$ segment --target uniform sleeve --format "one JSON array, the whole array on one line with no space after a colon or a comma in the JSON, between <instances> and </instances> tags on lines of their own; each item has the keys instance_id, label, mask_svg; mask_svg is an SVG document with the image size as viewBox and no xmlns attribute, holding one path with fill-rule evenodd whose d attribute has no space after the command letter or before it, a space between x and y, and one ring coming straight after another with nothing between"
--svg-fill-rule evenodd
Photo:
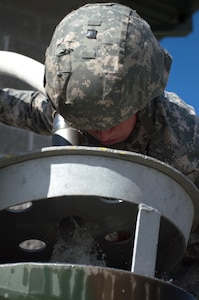
<instances>
[{"instance_id":1,"label":"uniform sleeve","mask_svg":"<svg viewBox=\"0 0 199 300\"><path fill-rule=\"evenodd\" d=\"M186 103L174 93L165 92L163 96L158 99L156 105L155 124L158 129L161 136L161 144L159 144L159 148L156 153L159 152L160 156L159 158L163 157L164 161L168 163L180 171L188 177L199 189L199 118L196 114L194 108Z\"/></svg>"},{"instance_id":2,"label":"uniform sleeve","mask_svg":"<svg viewBox=\"0 0 199 300\"><path fill-rule=\"evenodd\" d=\"M7 125L17 127L23 129L30 130L36 133L43 135L51 135L53 126L53 109L51 105L49 100L42 94L38 92L10 89L0 89L0 122L1 122Z\"/></svg>"}]
</instances>

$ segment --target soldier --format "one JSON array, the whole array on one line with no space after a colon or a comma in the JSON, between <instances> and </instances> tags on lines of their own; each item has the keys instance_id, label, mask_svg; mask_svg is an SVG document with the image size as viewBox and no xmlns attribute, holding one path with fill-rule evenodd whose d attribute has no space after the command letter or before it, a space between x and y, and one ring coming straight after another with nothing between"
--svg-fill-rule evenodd
<instances>
[{"instance_id":1,"label":"soldier","mask_svg":"<svg viewBox=\"0 0 199 300\"><path fill-rule=\"evenodd\" d=\"M31 130L37 133L48 135L52 134L53 115L56 110L66 121L82 132L84 138L83 145L100 146L104 145L113 148L142 153L166 162L187 176L199 187L199 120L193 108L185 103L175 94L164 91L167 81L171 64L171 57L167 51L162 48L152 32L149 25L133 10L121 4L103 3L85 5L67 15L56 28L49 46L46 52L45 71L45 87L48 98L38 92L26 91L19 91L12 89L0 89L0 121L5 124Z\"/></svg>"},{"instance_id":2,"label":"soldier","mask_svg":"<svg viewBox=\"0 0 199 300\"><path fill-rule=\"evenodd\" d=\"M56 111L70 124L82 132L83 138L83 145L96 146L104 146L145 154L167 163L177 169L191 179L199 189L199 118L192 107L183 102L176 94L165 91L171 64L171 57L167 51L162 48L152 32L149 25L133 10L120 4L106 3L86 5L72 12L64 18L56 28L50 44L46 52L45 71L45 77L44 81L47 97L38 92L28 91L19 91L12 89L0 89L0 121L8 125L30 130L43 135L52 135L53 117ZM182 271L189 274L187 270Z\"/></svg>"}]
</instances>

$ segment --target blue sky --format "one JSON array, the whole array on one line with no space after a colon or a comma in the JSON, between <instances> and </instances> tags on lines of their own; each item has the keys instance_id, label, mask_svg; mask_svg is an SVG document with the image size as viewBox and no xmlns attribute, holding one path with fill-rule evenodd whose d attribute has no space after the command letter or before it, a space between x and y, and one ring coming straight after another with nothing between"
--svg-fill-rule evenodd
<instances>
[{"instance_id":1,"label":"blue sky","mask_svg":"<svg viewBox=\"0 0 199 300\"><path fill-rule=\"evenodd\" d=\"M166 90L174 92L180 96L183 100L194 107L199 116L199 10L193 16L193 31L188 35L184 37L177 37L165 38L161 40L161 45L169 51L173 57L173 61L170 74L169 80L167 85Z\"/></svg>"}]
</instances>

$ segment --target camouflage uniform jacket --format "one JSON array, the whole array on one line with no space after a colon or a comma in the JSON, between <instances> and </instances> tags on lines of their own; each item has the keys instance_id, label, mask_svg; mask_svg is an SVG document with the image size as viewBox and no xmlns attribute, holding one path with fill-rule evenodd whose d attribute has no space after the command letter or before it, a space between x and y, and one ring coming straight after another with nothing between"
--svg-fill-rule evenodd
<instances>
[{"instance_id":1,"label":"camouflage uniform jacket","mask_svg":"<svg viewBox=\"0 0 199 300\"><path fill-rule=\"evenodd\" d=\"M186 175L199 187L199 118L195 113L193 108L185 103L174 93L164 92L162 95L152 100L146 109L138 113L138 120L135 128L131 134L125 142L119 143L111 146L110 148L119 149L145 154L151 156L169 164ZM52 135L53 115L54 111L48 99L38 92L24 91L19 91L11 89L2 89L0 92L0 122L8 125L30 130L43 135ZM95 146L101 146L98 141L84 132L84 145Z\"/></svg>"}]
</instances>

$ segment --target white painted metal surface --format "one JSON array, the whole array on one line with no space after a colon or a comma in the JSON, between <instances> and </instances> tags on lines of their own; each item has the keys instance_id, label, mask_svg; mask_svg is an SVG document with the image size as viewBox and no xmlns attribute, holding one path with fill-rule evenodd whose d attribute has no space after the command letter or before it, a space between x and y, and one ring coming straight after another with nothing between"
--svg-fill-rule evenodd
<instances>
[{"instance_id":1,"label":"white painted metal surface","mask_svg":"<svg viewBox=\"0 0 199 300\"><path fill-rule=\"evenodd\" d=\"M158 261L162 261L168 265L172 265L181 258L185 250L193 222L198 223L197 217L194 220L194 207L197 216L197 207L196 203L198 192L192 183L177 171L163 163L151 158L138 154L102 148L76 147L50 147L38 152L19 156L0 163L0 184L1 188L0 195L1 200L0 210L25 202L35 202L45 199L58 199L62 199L61 205L66 208L67 213L77 211L74 203L70 201L70 197L86 197L90 199L94 196L100 199L114 199L118 201L117 209L119 209L119 202L132 203L132 217L136 212L137 208L143 204L147 207L151 207L151 211L158 212L153 214L148 214L147 210L138 210L135 244L133 263L133 269L151 276L154 272L155 264L154 256L157 250L157 238L160 224L160 232L158 250ZM90 209L89 201L83 199L81 211L84 217L92 215L102 219L101 213L95 210L95 200L92 200L93 210ZM145 257L138 269L135 259L139 258L139 263L144 252ZM147 261L151 261L148 267L143 267ZM106 216L106 225L110 223ZM173 244L169 239L174 238ZM131 212L128 212L128 221ZM161 224L158 223L161 216ZM163 256L167 256L166 260ZM139 248L140 258L138 253Z\"/></svg>"},{"instance_id":2,"label":"white painted metal surface","mask_svg":"<svg viewBox=\"0 0 199 300\"><path fill-rule=\"evenodd\" d=\"M155 209L146 205L141 203L138 207L138 212L136 225L133 251L132 264L131 271L137 274L145 275L153 277L155 274L157 251L159 237L160 219L161 217L159 212Z\"/></svg>"}]
</instances>

